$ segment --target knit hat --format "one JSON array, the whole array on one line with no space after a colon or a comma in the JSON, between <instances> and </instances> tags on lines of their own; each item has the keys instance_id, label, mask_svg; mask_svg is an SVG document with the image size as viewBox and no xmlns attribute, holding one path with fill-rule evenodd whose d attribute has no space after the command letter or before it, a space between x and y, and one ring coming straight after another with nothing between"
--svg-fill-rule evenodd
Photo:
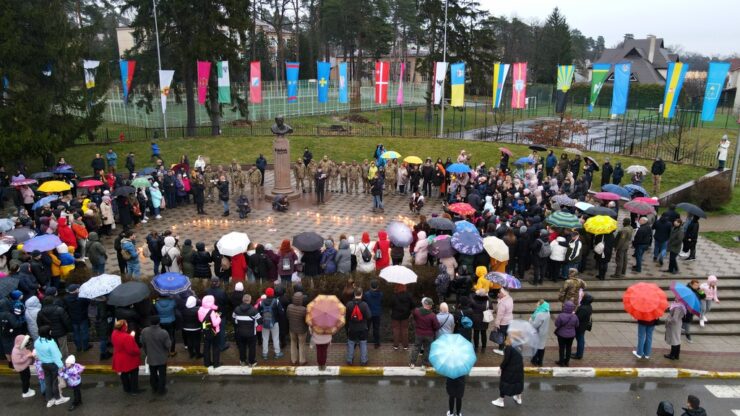
<instances>
[{"instance_id":1,"label":"knit hat","mask_svg":"<svg viewBox=\"0 0 740 416\"><path fill-rule=\"evenodd\" d=\"M78 284L72 284L67 287L67 292L70 293L74 293L80 290L80 285Z\"/></svg>"},{"instance_id":2,"label":"knit hat","mask_svg":"<svg viewBox=\"0 0 740 416\"><path fill-rule=\"evenodd\" d=\"M159 184L156 182L154 182L152 186L156 188L159 188Z\"/></svg>"},{"instance_id":3,"label":"knit hat","mask_svg":"<svg viewBox=\"0 0 740 416\"><path fill-rule=\"evenodd\" d=\"M23 294L20 290L13 290L10 294L10 298L14 301L20 300Z\"/></svg>"},{"instance_id":4,"label":"knit hat","mask_svg":"<svg viewBox=\"0 0 740 416\"><path fill-rule=\"evenodd\" d=\"M269 298L275 297L274 296L274 289L272 288L267 288L265 291L265 295Z\"/></svg>"},{"instance_id":5,"label":"knit hat","mask_svg":"<svg viewBox=\"0 0 740 416\"><path fill-rule=\"evenodd\" d=\"M37 257L41 255L41 252L38 250L34 250L33 252L32 250L31 257Z\"/></svg>"},{"instance_id":6,"label":"knit hat","mask_svg":"<svg viewBox=\"0 0 740 416\"><path fill-rule=\"evenodd\" d=\"M541 229L540 232L540 236L548 236L549 234L547 230L548 229Z\"/></svg>"},{"instance_id":7,"label":"knit hat","mask_svg":"<svg viewBox=\"0 0 740 416\"><path fill-rule=\"evenodd\" d=\"M521 226L519 230L520 234L523 234L527 232L527 227L523 225L524 226Z\"/></svg>"},{"instance_id":8,"label":"knit hat","mask_svg":"<svg viewBox=\"0 0 740 416\"><path fill-rule=\"evenodd\" d=\"M192 308L196 306L197 304L197 300L195 296L189 296L187 299L185 304L187 308Z\"/></svg>"},{"instance_id":9,"label":"knit hat","mask_svg":"<svg viewBox=\"0 0 740 416\"><path fill-rule=\"evenodd\" d=\"M46 296L56 296L57 294L57 290L56 288L52 286L49 286L45 289L44 294Z\"/></svg>"},{"instance_id":10,"label":"knit hat","mask_svg":"<svg viewBox=\"0 0 740 416\"><path fill-rule=\"evenodd\" d=\"M241 282L237 282L235 285L235 291L243 291L244 289L243 283Z\"/></svg>"},{"instance_id":11,"label":"knit hat","mask_svg":"<svg viewBox=\"0 0 740 416\"><path fill-rule=\"evenodd\" d=\"M190 239L186 239L184 242L184 245L189 246L193 245L192 244L192 241Z\"/></svg>"},{"instance_id":12,"label":"knit hat","mask_svg":"<svg viewBox=\"0 0 740 416\"><path fill-rule=\"evenodd\" d=\"M76 363L76 359L74 355L69 355L65 360L65 364L70 365L72 365Z\"/></svg>"},{"instance_id":13,"label":"knit hat","mask_svg":"<svg viewBox=\"0 0 740 416\"><path fill-rule=\"evenodd\" d=\"M718 279L715 275L709 275L707 279L708 283L716 283Z\"/></svg>"}]
</instances>

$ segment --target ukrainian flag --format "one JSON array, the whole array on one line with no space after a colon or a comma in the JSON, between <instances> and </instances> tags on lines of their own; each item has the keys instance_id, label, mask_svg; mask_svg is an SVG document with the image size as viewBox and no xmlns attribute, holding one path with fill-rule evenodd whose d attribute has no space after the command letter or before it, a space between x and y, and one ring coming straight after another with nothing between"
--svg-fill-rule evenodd
<instances>
[{"instance_id":1,"label":"ukrainian flag","mask_svg":"<svg viewBox=\"0 0 740 416\"><path fill-rule=\"evenodd\" d=\"M465 63L457 63L451 65L451 107L460 107L464 106L464 95L465 73Z\"/></svg>"},{"instance_id":2,"label":"ukrainian flag","mask_svg":"<svg viewBox=\"0 0 740 416\"><path fill-rule=\"evenodd\" d=\"M674 117L675 113L675 109L689 65L681 62L671 62L668 66L664 99L663 106L663 117L669 119Z\"/></svg>"},{"instance_id":3,"label":"ukrainian flag","mask_svg":"<svg viewBox=\"0 0 740 416\"><path fill-rule=\"evenodd\" d=\"M500 107L503 95L503 90L510 65L510 64L498 63L494 64L492 81L493 95L493 108L498 108Z\"/></svg>"}]
</instances>

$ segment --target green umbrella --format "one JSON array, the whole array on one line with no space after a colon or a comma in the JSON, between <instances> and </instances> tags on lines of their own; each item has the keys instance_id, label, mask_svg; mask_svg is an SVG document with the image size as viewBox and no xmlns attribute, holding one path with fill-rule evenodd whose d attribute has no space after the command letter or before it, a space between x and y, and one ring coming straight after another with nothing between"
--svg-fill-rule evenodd
<instances>
[{"instance_id":1,"label":"green umbrella","mask_svg":"<svg viewBox=\"0 0 740 416\"><path fill-rule=\"evenodd\" d=\"M149 181L149 177L138 177L132 181L131 186L135 187L136 188L147 188L151 186L151 182Z\"/></svg>"},{"instance_id":2,"label":"green umbrella","mask_svg":"<svg viewBox=\"0 0 740 416\"><path fill-rule=\"evenodd\" d=\"M546 222L557 227L566 228L581 228L582 226L578 218L573 214L562 211L558 211L548 216Z\"/></svg>"}]
</instances>

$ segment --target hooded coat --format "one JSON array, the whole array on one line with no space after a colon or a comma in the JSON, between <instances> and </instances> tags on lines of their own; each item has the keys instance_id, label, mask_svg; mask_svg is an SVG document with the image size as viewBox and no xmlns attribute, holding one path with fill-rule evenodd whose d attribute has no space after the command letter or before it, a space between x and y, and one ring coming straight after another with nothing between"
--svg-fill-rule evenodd
<instances>
[{"instance_id":1,"label":"hooded coat","mask_svg":"<svg viewBox=\"0 0 740 416\"><path fill-rule=\"evenodd\" d=\"M414 265L423 265L427 264L428 258L428 250L429 244L426 232L420 230L417 234L418 239L414 247Z\"/></svg>"},{"instance_id":2,"label":"hooded coat","mask_svg":"<svg viewBox=\"0 0 740 416\"><path fill-rule=\"evenodd\" d=\"M205 244L201 242L196 244L197 252L193 253L192 260L194 271L194 277L201 278L210 279L212 275L210 264L213 261L210 254L205 249Z\"/></svg>"},{"instance_id":3,"label":"hooded coat","mask_svg":"<svg viewBox=\"0 0 740 416\"><path fill-rule=\"evenodd\" d=\"M77 240L74 233L71 228L67 224L67 218L63 216L58 220L57 232L58 236L62 242L66 244L69 247L73 247L76 251L77 245Z\"/></svg>"},{"instance_id":4,"label":"hooded coat","mask_svg":"<svg viewBox=\"0 0 740 416\"><path fill-rule=\"evenodd\" d=\"M576 328L578 327L579 323L578 317L574 314L575 308L575 304L571 301L566 301L563 306L562 311L558 316L555 322L555 335L565 338L574 338L576 334Z\"/></svg>"},{"instance_id":5,"label":"hooded coat","mask_svg":"<svg viewBox=\"0 0 740 416\"><path fill-rule=\"evenodd\" d=\"M334 259L337 268L337 272L344 274L347 274L351 272L351 258L352 254L350 251L349 241L342 239L339 244L339 249L336 253Z\"/></svg>"},{"instance_id":6,"label":"hooded coat","mask_svg":"<svg viewBox=\"0 0 740 416\"><path fill-rule=\"evenodd\" d=\"M585 333L588 329L590 322L591 324L592 306L593 298L589 293L585 293L582 300L576 311L576 316L578 317L579 323L576 332L579 334Z\"/></svg>"},{"instance_id":7,"label":"hooded coat","mask_svg":"<svg viewBox=\"0 0 740 416\"><path fill-rule=\"evenodd\" d=\"M179 249L176 245L176 240L173 236L168 236L164 238L164 246L161 251L163 259L165 255L169 255L172 260L172 264L168 267L166 267L167 272L171 272L180 273L181 269L180 267L179 260L181 254Z\"/></svg>"},{"instance_id":8,"label":"hooded coat","mask_svg":"<svg viewBox=\"0 0 740 416\"><path fill-rule=\"evenodd\" d=\"M501 397L518 395L523 392L524 384L524 372L523 359L521 353L515 348L508 344L504 349L504 355L503 360L500 366L501 371L501 375L499 388Z\"/></svg>"},{"instance_id":9,"label":"hooded coat","mask_svg":"<svg viewBox=\"0 0 740 416\"><path fill-rule=\"evenodd\" d=\"M198 319L200 322L205 324L210 323L214 333L220 332L220 327L221 319L220 314L216 312L219 308L215 303L215 299L213 295L208 295L203 297L202 301L201 306L198 311Z\"/></svg>"},{"instance_id":10,"label":"hooded coat","mask_svg":"<svg viewBox=\"0 0 740 416\"><path fill-rule=\"evenodd\" d=\"M363 233L362 241L356 244L355 252L354 253L357 259L357 271L363 273L373 273L375 269L374 250L375 244L370 241L368 233ZM368 262L364 261L363 257L363 253L367 247L370 254L370 258Z\"/></svg>"},{"instance_id":11,"label":"hooded coat","mask_svg":"<svg viewBox=\"0 0 740 416\"><path fill-rule=\"evenodd\" d=\"M90 232L88 238L88 243L86 249L86 253L90 261L93 265L105 264L107 260L107 253L104 247L100 241L97 232Z\"/></svg>"},{"instance_id":12,"label":"hooded coat","mask_svg":"<svg viewBox=\"0 0 740 416\"><path fill-rule=\"evenodd\" d=\"M303 304L303 292L295 292L292 297L292 302L286 307L286 313L288 321L289 332L300 335L308 333L308 326L306 323L306 317L307 309Z\"/></svg>"},{"instance_id":13,"label":"hooded coat","mask_svg":"<svg viewBox=\"0 0 740 416\"><path fill-rule=\"evenodd\" d=\"M11 359L14 371L19 372L23 371L33 364L34 360L33 352L27 348L24 344L27 335L17 335L14 340L14 344L11 355Z\"/></svg>"},{"instance_id":14,"label":"hooded coat","mask_svg":"<svg viewBox=\"0 0 740 416\"><path fill-rule=\"evenodd\" d=\"M325 244L325 249L321 256L320 264L323 274L332 274L337 272L337 264L335 260L335 257L337 253L336 249L331 241L327 241Z\"/></svg>"},{"instance_id":15,"label":"hooded coat","mask_svg":"<svg viewBox=\"0 0 740 416\"><path fill-rule=\"evenodd\" d=\"M46 325L50 326L52 338L59 338L67 335L71 331L72 327L70 318L68 314L59 302L57 302L55 297L46 297L43 302L41 309L37 316L37 323L38 327Z\"/></svg>"},{"instance_id":16,"label":"hooded coat","mask_svg":"<svg viewBox=\"0 0 740 416\"><path fill-rule=\"evenodd\" d=\"M376 260L375 261L376 270L380 271L381 270L386 267L390 264L390 242L387 235L386 231L382 230L378 232L378 237L373 254ZM379 250L380 252L380 258L375 254Z\"/></svg>"},{"instance_id":17,"label":"hooded coat","mask_svg":"<svg viewBox=\"0 0 740 416\"><path fill-rule=\"evenodd\" d=\"M135 340L134 336L128 332L128 326L125 325L119 329L114 330L111 336L111 342L113 346L112 366L112 370L116 372L128 372L137 368L141 363L140 359L141 351Z\"/></svg>"},{"instance_id":18,"label":"hooded coat","mask_svg":"<svg viewBox=\"0 0 740 416\"><path fill-rule=\"evenodd\" d=\"M25 302L25 318L27 326L28 332L31 337L34 341L39 337L38 332L38 328L37 321L38 315L41 309L41 303L37 296L30 296Z\"/></svg>"},{"instance_id":19,"label":"hooded coat","mask_svg":"<svg viewBox=\"0 0 740 416\"><path fill-rule=\"evenodd\" d=\"M187 240L185 245L184 244L181 251L182 265L182 273L191 278L194 276L194 271L193 260L194 252L192 244L187 244Z\"/></svg>"}]
</instances>

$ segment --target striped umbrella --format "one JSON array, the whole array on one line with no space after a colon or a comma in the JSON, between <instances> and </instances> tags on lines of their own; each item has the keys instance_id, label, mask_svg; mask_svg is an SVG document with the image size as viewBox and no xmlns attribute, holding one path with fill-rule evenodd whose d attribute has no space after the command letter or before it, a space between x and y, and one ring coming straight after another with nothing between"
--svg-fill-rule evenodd
<instances>
[{"instance_id":1,"label":"striped umbrella","mask_svg":"<svg viewBox=\"0 0 740 416\"><path fill-rule=\"evenodd\" d=\"M581 228L582 226L578 218L573 214L562 211L557 211L549 216L546 221L550 224L557 227L566 228Z\"/></svg>"}]
</instances>

